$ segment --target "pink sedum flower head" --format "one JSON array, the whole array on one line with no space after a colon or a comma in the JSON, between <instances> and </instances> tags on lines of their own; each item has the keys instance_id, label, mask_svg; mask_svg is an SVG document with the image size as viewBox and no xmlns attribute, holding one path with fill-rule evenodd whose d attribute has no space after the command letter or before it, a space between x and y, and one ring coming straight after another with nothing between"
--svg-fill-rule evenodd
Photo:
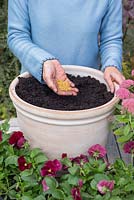
<instances>
[{"instance_id":1,"label":"pink sedum flower head","mask_svg":"<svg viewBox=\"0 0 134 200\"><path fill-rule=\"evenodd\" d=\"M130 153L128 154L133 153L134 153L134 141L131 141L127 142L125 145L124 143L123 149L125 153Z\"/></svg>"},{"instance_id":2,"label":"pink sedum flower head","mask_svg":"<svg viewBox=\"0 0 134 200\"><path fill-rule=\"evenodd\" d=\"M109 191L111 192L113 190L114 186L114 181L112 180L113 181L102 180L98 182L100 183L97 184L98 191L102 194L104 194Z\"/></svg>"},{"instance_id":3,"label":"pink sedum flower head","mask_svg":"<svg viewBox=\"0 0 134 200\"><path fill-rule=\"evenodd\" d=\"M129 89L129 87L134 86L134 81L130 79L126 79L128 80L124 80L121 84L120 87L123 88Z\"/></svg>"},{"instance_id":4,"label":"pink sedum flower head","mask_svg":"<svg viewBox=\"0 0 134 200\"><path fill-rule=\"evenodd\" d=\"M10 136L9 140L9 144L10 144L19 149L23 147L23 146L26 141L24 137L22 132L20 131L14 131L12 135Z\"/></svg>"},{"instance_id":5,"label":"pink sedum flower head","mask_svg":"<svg viewBox=\"0 0 134 200\"><path fill-rule=\"evenodd\" d=\"M131 76L134 76L134 68L131 73Z\"/></svg>"},{"instance_id":6,"label":"pink sedum flower head","mask_svg":"<svg viewBox=\"0 0 134 200\"><path fill-rule=\"evenodd\" d=\"M101 158L105 157L106 153L106 151L105 147L104 147L99 144L95 144L97 145L92 145L94 146L90 147L88 151L89 155L94 157Z\"/></svg>"},{"instance_id":7,"label":"pink sedum flower head","mask_svg":"<svg viewBox=\"0 0 134 200\"><path fill-rule=\"evenodd\" d=\"M124 88L119 88L116 92L117 97L119 97L121 99L126 99L130 97L130 93L128 89Z\"/></svg>"},{"instance_id":8,"label":"pink sedum flower head","mask_svg":"<svg viewBox=\"0 0 134 200\"><path fill-rule=\"evenodd\" d=\"M62 169L62 165L60 161L56 159L52 161L51 160L46 162L45 164L41 169L41 176L55 176L57 171L60 171Z\"/></svg>"},{"instance_id":9,"label":"pink sedum flower head","mask_svg":"<svg viewBox=\"0 0 134 200\"><path fill-rule=\"evenodd\" d=\"M22 171L23 171L27 169L30 169L32 165L31 163L27 163L25 158L23 157L25 156L20 156L18 159L18 166L21 172Z\"/></svg>"},{"instance_id":10,"label":"pink sedum flower head","mask_svg":"<svg viewBox=\"0 0 134 200\"><path fill-rule=\"evenodd\" d=\"M71 193L74 200L82 200L81 194L80 193L80 189L78 188L72 188Z\"/></svg>"},{"instance_id":11,"label":"pink sedum flower head","mask_svg":"<svg viewBox=\"0 0 134 200\"><path fill-rule=\"evenodd\" d=\"M122 101L122 105L124 109L128 111L129 113L134 114L134 98L128 98L130 99L125 99Z\"/></svg>"},{"instance_id":12,"label":"pink sedum flower head","mask_svg":"<svg viewBox=\"0 0 134 200\"><path fill-rule=\"evenodd\" d=\"M2 140L2 131L0 129L0 143Z\"/></svg>"},{"instance_id":13,"label":"pink sedum flower head","mask_svg":"<svg viewBox=\"0 0 134 200\"><path fill-rule=\"evenodd\" d=\"M45 191L49 190L49 187L47 185L45 180L42 180L43 191L45 192Z\"/></svg>"}]
</instances>

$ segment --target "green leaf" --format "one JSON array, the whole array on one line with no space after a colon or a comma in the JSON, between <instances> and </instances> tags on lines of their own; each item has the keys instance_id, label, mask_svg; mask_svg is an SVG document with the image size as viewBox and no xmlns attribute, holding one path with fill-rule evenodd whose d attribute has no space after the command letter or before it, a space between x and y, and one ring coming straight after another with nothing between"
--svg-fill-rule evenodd
<instances>
[{"instance_id":1,"label":"green leaf","mask_svg":"<svg viewBox=\"0 0 134 200\"><path fill-rule=\"evenodd\" d=\"M62 164L68 167L72 167L72 163L69 158L65 157L65 158L61 160Z\"/></svg>"},{"instance_id":2,"label":"green leaf","mask_svg":"<svg viewBox=\"0 0 134 200\"><path fill-rule=\"evenodd\" d=\"M33 200L33 198L28 196L22 196L22 200Z\"/></svg>"},{"instance_id":3,"label":"green leaf","mask_svg":"<svg viewBox=\"0 0 134 200\"><path fill-rule=\"evenodd\" d=\"M80 171L80 167L77 165L74 166L68 169L69 172L73 175L74 175Z\"/></svg>"},{"instance_id":4,"label":"green leaf","mask_svg":"<svg viewBox=\"0 0 134 200\"><path fill-rule=\"evenodd\" d=\"M46 198L42 195L39 196L33 199L36 200L45 200Z\"/></svg>"},{"instance_id":5,"label":"green leaf","mask_svg":"<svg viewBox=\"0 0 134 200\"><path fill-rule=\"evenodd\" d=\"M94 178L97 183L102 180L110 180L108 176L104 174L95 174Z\"/></svg>"},{"instance_id":6,"label":"green leaf","mask_svg":"<svg viewBox=\"0 0 134 200\"><path fill-rule=\"evenodd\" d=\"M129 185L125 186L125 191L131 192L132 190L134 193L134 183L130 183L132 184L127 184Z\"/></svg>"},{"instance_id":7,"label":"green leaf","mask_svg":"<svg viewBox=\"0 0 134 200\"><path fill-rule=\"evenodd\" d=\"M57 189L52 192L52 196L57 199L61 199L59 200L65 199L65 196L63 191L59 189Z\"/></svg>"},{"instance_id":8,"label":"green leaf","mask_svg":"<svg viewBox=\"0 0 134 200\"><path fill-rule=\"evenodd\" d=\"M114 134L117 135L123 135L124 127L123 125L122 127L120 127L114 131Z\"/></svg>"},{"instance_id":9,"label":"green leaf","mask_svg":"<svg viewBox=\"0 0 134 200\"><path fill-rule=\"evenodd\" d=\"M124 127L124 131L123 132L126 137L129 133L130 131L130 125L128 124Z\"/></svg>"},{"instance_id":10,"label":"green leaf","mask_svg":"<svg viewBox=\"0 0 134 200\"><path fill-rule=\"evenodd\" d=\"M42 153L41 149L39 148L35 148L31 150L30 157L33 158L39 154Z\"/></svg>"},{"instance_id":11,"label":"green leaf","mask_svg":"<svg viewBox=\"0 0 134 200\"><path fill-rule=\"evenodd\" d=\"M9 165L13 165L18 166L18 156L14 155L13 156L9 156L9 157L5 159L5 166L7 167Z\"/></svg>"},{"instance_id":12,"label":"green leaf","mask_svg":"<svg viewBox=\"0 0 134 200\"><path fill-rule=\"evenodd\" d=\"M10 125L8 120L4 120L6 121L0 125L0 130L4 131L2 132L7 132L9 129Z\"/></svg>"},{"instance_id":13,"label":"green leaf","mask_svg":"<svg viewBox=\"0 0 134 200\"><path fill-rule=\"evenodd\" d=\"M79 180L79 177L75 176L72 176L71 173L68 177L68 183L72 185L77 185Z\"/></svg>"},{"instance_id":14,"label":"green leaf","mask_svg":"<svg viewBox=\"0 0 134 200\"><path fill-rule=\"evenodd\" d=\"M100 165L98 169L99 172L104 172L104 171L106 168L107 164L105 163L104 163Z\"/></svg>"},{"instance_id":15,"label":"green leaf","mask_svg":"<svg viewBox=\"0 0 134 200\"><path fill-rule=\"evenodd\" d=\"M66 196L66 200L73 200L72 196L68 196L67 198Z\"/></svg>"},{"instance_id":16,"label":"green leaf","mask_svg":"<svg viewBox=\"0 0 134 200\"><path fill-rule=\"evenodd\" d=\"M33 170L32 169L28 169L20 173L22 180L29 182L33 184L36 184L37 182L37 181L33 173Z\"/></svg>"},{"instance_id":17,"label":"green leaf","mask_svg":"<svg viewBox=\"0 0 134 200\"><path fill-rule=\"evenodd\" d=\"M103 200L103 196L102 196L98 194L99 195L95 196L94 200Z\"/></svg>"},{"instance_id":18,"label":"green leaf","mask_svg":"<svg viewBox=\"0 0 134 200\"><path fill-rule=\"evenodd\" d=\"M69 195L71 190L71 187L68 182L63 182L65 183L61 183L60 185L63 189L66 194Z\"/></svg>"},{"instance_id":19,"label":"green leaf","mask_svg":"<svg viewBox=\"0 0 134 200\"><path fill-rule=\"evenodd\" d=\"M54 177L50 177L48 176L44 178L46 179L45 180L48 187L52 190L56 189L56 188L58 185L58 183Z\"/></svg>"},{"instance_id":20,"label":"green leaf","mask_svg":"<svg viewBox=\"0 0 134 200\"><path fill-rule=\"evenodd\" d=\"M40 154L35 157L34 157L36 164L38 164L46 162L48 159L44 154L45 153L42 153Z\"/></svg>"},{"instance_id":21,"label":"green leaf","mask_svg":"<svg viewBox=\"0 0 134 200\"><path fill-rule=\"evenodd\" d=\"M114 196L109 199L111 200L121 200L123 199L118 196ZM128 200L128 199L127 198L127 200Z\"/></svg>"},{"instance_id":22,"label":"green leaf","mask_svg":"<svg viewBox=\"0 0 134 200\"><path fill-rule=\"evenodd\" d=\"M4 173L0 173L0 180L4 179L5 178L5 174Z\"/></svg>"},{"instance_id":23,"label":"green leaf","mask_svg":"<svg viewBox=\"0 0 134 200\"><path fill-rule=\"evenodd\" d=\"M14 190L10 190L8 194L10 198L11 199L16 199L16 191Z\"/></svg>"},{"instance_id":24,"label":"green leaf","mask_svg":"<svg viewBox=\"0 0 134 200\"><path fill-rule=\"evenodd\" d=\"M81 195L83 200L86 200L93 199L93 196L92 196L85 192L82 192Z\"/></svg>"},{"instance_id":25,"label":"green leaf","mask_svg":"<svg viewBox=\"0 0 134 200\"><path fill-rule=\"evenodd\" d=\"M119 143L123 143L128 141L132 138L133 134L134 133L130 133L130 134L126 136L122 136L117 139L117 140Z\"/></svg>"},{"instance_id":26,"label":"green leaf","mask_svg":"<svg viewBox=\"0 0 134 200\"><path fill-rule=\"evenodd\" d=\"M3 156L0 156L0 164L2 164L4 159Z\"/></svg>"},{"instance_id":27,"label":"green leaf","mask_svg":"<svg viewBox=\"0 0 134 200\"><path fill-rule=\"evenodd\" d=\"M129 117L126 115L116 115L116 120L121 123L125 123L129 122Z\"/></svg>"},{"instance_id":28,"label":"green leaf","mask_svg":"<svg viewBox=\"0 0 134 200\"><path fill-rule=\"evenodd\" d=\"M27 169L25 170L20 173L21 177L24 176L22 177L26 176L25 177L29 176L33 174L33 170L31 169Z\"/></svg>"},{"instance_id":29,"label":"green leaf","mask_svg":"<svg viewBox=\"0 0 134 200\"><path fill-rule=\"evenodd\" d=\"M97 184L98 182L97 181L93 179L90 184L92 189L95 190L97 190Z\"/></svg>"}]
</instances>

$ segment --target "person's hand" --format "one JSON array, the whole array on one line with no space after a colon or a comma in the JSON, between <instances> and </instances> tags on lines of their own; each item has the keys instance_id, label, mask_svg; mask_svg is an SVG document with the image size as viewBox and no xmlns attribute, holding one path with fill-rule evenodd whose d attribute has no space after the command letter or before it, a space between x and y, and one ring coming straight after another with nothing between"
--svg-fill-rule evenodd
<instances>
[{"instance_id":1,"label":"person's hand","mask_svg":"<svg viewBox=\"0 0 134 200\"><path fill-rule=\"evenodd\" d=\"M49 88L50 88L56 93L59 95L72 95L76 96L78 92L78 91L77 87L76 89L74 83L69 80L64 70L58 60L49 60L45 62L44 61L43 70L43 80L45 81ZM59 89L57 83L58 80L65 81L69 83L69 86L70 90L68 91L64 91Z\"/></svg>"},{"instance_id":2,"label":"person's hand","mask_svg":"<svg viewBox=\"0 0 134 200\"><path fill-rule=\"evenodd\" d=\"M115 82L120 85L121 84L124 79L125 81L125 78L117 68L112 66L109 66L108 68L107 66L104 72L104 78L108 84L110 88L110 91L113 93L115 89L114 86L114 82Z\"/></svg>"}]
</instances>

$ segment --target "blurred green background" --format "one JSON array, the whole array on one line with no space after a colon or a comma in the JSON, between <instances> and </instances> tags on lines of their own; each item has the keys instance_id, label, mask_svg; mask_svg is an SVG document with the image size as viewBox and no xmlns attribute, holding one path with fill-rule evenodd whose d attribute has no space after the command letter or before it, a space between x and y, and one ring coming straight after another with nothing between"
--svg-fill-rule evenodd
<instances>
[{"instance_id":1,"label":"blurred green background","mask_svg":"<svg viewBox=\"0 0 134 200\"><path fill-rule=\"evenodd\" d=\"M8 91L9 85L14 78L19 74L20 68L20 64L19 62L13 55L9 50L7 44L7 13L8 1L6 0L0 0L0 119L10 118L14 116L15 116L15 110L9 97ZM123 72L126 78L129 78L131 70L134 69L134 0L123 0L123 30L124 34L123 41L124 45L123 46L124 50L123 55Z\"/></svg>"}]
</instances>

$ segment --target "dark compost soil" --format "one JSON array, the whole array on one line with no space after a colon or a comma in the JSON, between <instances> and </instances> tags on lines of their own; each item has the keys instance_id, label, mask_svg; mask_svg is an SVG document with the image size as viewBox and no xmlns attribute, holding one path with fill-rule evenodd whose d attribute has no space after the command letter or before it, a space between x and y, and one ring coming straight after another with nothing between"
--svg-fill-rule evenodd
<instances>
[{"instance_id":1,"label":"dark compost soil","mask_svg":"<svg viewBox=\"0 0 134 200\"><path fill-rule=\"evenodd\" d=\"M69 110L67 111L76 110L80 110L93 108L104 104L111 100L113 98L113 94L112 93L107 91L106 85L101 83L97 80L89 76L85 77L75 76L68 74L68 76L75 84L75 85L79 90L79 92L77 96L60 96L56 94L50 89L48 88L46 84L42 84L37 81L34 77L25 78L19 77L19 82L17 86L16 87L16 92L19 97L23 100L33 105L49 109L60 110Z\"/></svg>"}]
</instances>

